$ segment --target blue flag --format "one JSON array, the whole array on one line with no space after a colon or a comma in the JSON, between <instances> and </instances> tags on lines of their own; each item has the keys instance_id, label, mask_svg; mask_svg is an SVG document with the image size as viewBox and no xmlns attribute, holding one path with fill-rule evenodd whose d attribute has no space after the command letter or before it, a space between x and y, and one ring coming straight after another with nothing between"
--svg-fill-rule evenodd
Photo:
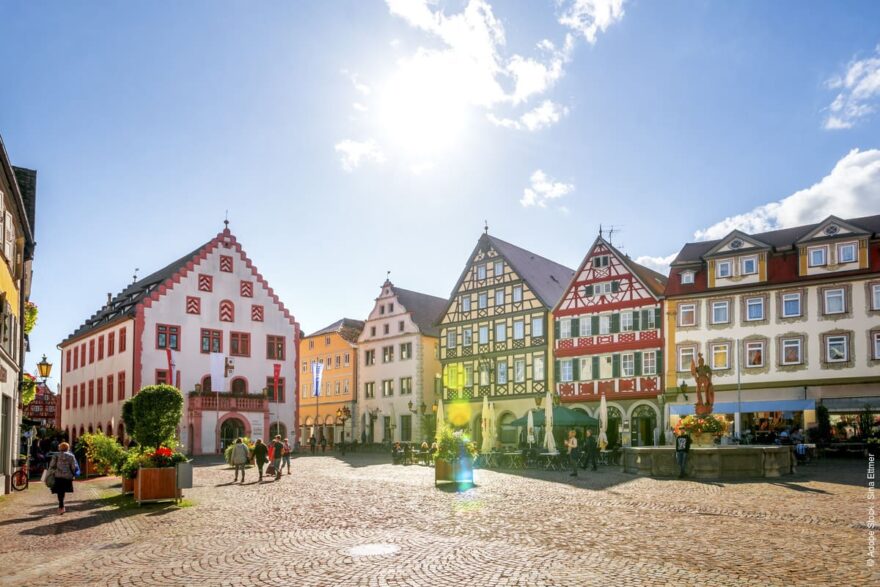
<instances>
[{"instance_id":1,"label":"blue flag","mask_svg":"<svg viewBox=\"0 0 880 587\"><path fill-rule=\"evenodd\" d=\"M316 397L320 396L320 392L324 365L322 361L313 361L312 364L313 386L313 396Z\"/></svg>"}]
</instances>

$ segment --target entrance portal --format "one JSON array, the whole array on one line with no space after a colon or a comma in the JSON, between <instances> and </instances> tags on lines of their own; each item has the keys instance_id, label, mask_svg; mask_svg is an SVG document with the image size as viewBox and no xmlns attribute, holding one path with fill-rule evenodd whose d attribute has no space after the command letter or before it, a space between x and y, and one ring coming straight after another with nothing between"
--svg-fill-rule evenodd
<instances>
[{"instance_id":1,"label":"entrance portal","mask_svg":"<svg viewBox=\"0 0 880 587\"><path fill-rule=\"evenodd\" d=\"M245 427L243 422L237 418L229 418L221 424L221 450L224 449L234 443L236 439L245 435Z\"/></svg>"}]
</instances>

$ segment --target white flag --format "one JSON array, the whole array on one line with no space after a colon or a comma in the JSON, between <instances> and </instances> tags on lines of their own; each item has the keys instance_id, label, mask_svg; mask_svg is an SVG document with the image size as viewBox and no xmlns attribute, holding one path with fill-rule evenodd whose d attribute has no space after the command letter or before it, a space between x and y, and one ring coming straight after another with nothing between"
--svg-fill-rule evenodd
<instances>
[{"instance_id":1,"label":"white flag","mask_svg":"<svg viewBox=\"0 0 880 587\"><path fill-rule=\"evenodd\" d=\"M212 391L219 392L226 391L225 364L225 356L221 353L210 353L210 371Z\"/></svg>"},{"instance_id":2,"label":"white flag","mask_svg":"<svg viewBox=\"0 0 880 587\"><path fill-rule=\"evenodd\" d=\"M314 361L312 364L313 386L313 396L316 397L320 396L322 377L324 364L320 361Z\"/></svg>"}]
</instances>

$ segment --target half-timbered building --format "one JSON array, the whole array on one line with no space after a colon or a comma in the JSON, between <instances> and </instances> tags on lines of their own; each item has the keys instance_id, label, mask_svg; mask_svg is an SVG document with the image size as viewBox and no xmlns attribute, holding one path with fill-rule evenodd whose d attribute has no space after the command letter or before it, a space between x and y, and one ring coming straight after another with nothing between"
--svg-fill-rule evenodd
<instances>
[{"instance_id":1,"label":"half-timbered building","mask_svg":"<svg viewBox=\"0 0 880 587\"><path fill-rule=\"evenodd\" d=\"M486 395L495 405L498 439L507 444L516 442L517 429L507 423L522 416L542 398L552 383L550 314L574 273L571 269L487 234L481 236L452 292L447 308L440 322L440 360L443 367L443 396L445 402L466 402L471 404L470 421L474 438L481 439L481 412L478 405Z\"/></svg>"},{"instance_id":2,"label":"half-timbered building","mask_svg":"<svg viewBox=\"0 0 880 587\"><path fill-rule=\"evenodd\" d=\"M562 400L596 416L601 397L605 395L609 414L608 444L641 446L654 444L660 428L662 412L657 400L663 389L663 356L662 301L666 277L631 260L600 235L591 247L553 312L555 337L554 351L556 388Z\"/></svg>"}]
</instances>

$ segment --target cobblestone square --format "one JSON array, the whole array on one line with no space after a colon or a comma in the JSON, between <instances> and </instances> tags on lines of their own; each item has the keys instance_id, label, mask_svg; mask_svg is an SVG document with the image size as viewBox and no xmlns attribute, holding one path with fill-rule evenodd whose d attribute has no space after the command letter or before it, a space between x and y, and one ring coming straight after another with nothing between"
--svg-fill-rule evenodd
<instances>
[{"instance_id":1,"label":"cobblestone square","mask_svg":"<svg viewBox=\"0 0 880 587\"><path fill-rule=\"evenodd\" d=\"M217 461L199 461L195 475L195 488L186 491L187 507L132 506L120 499L118 478L100 478L78 483L66 515L56 516L53 496L39 483L0 502L0 582L4 585L289 585L293 586L564 585L874 585L880 577L868 564L868 513L866 465L860 461L821 461L779 481L725 483L633 477L607 467L573 479L565 472L475 471L477 487L461 492L434 488L431 467L389 465L384 455L355 455L342 459L330 456L295 458L292 476L259 484L252 469L245 485L232 484L232 471Z\"/></svg>"}]
</instances>

